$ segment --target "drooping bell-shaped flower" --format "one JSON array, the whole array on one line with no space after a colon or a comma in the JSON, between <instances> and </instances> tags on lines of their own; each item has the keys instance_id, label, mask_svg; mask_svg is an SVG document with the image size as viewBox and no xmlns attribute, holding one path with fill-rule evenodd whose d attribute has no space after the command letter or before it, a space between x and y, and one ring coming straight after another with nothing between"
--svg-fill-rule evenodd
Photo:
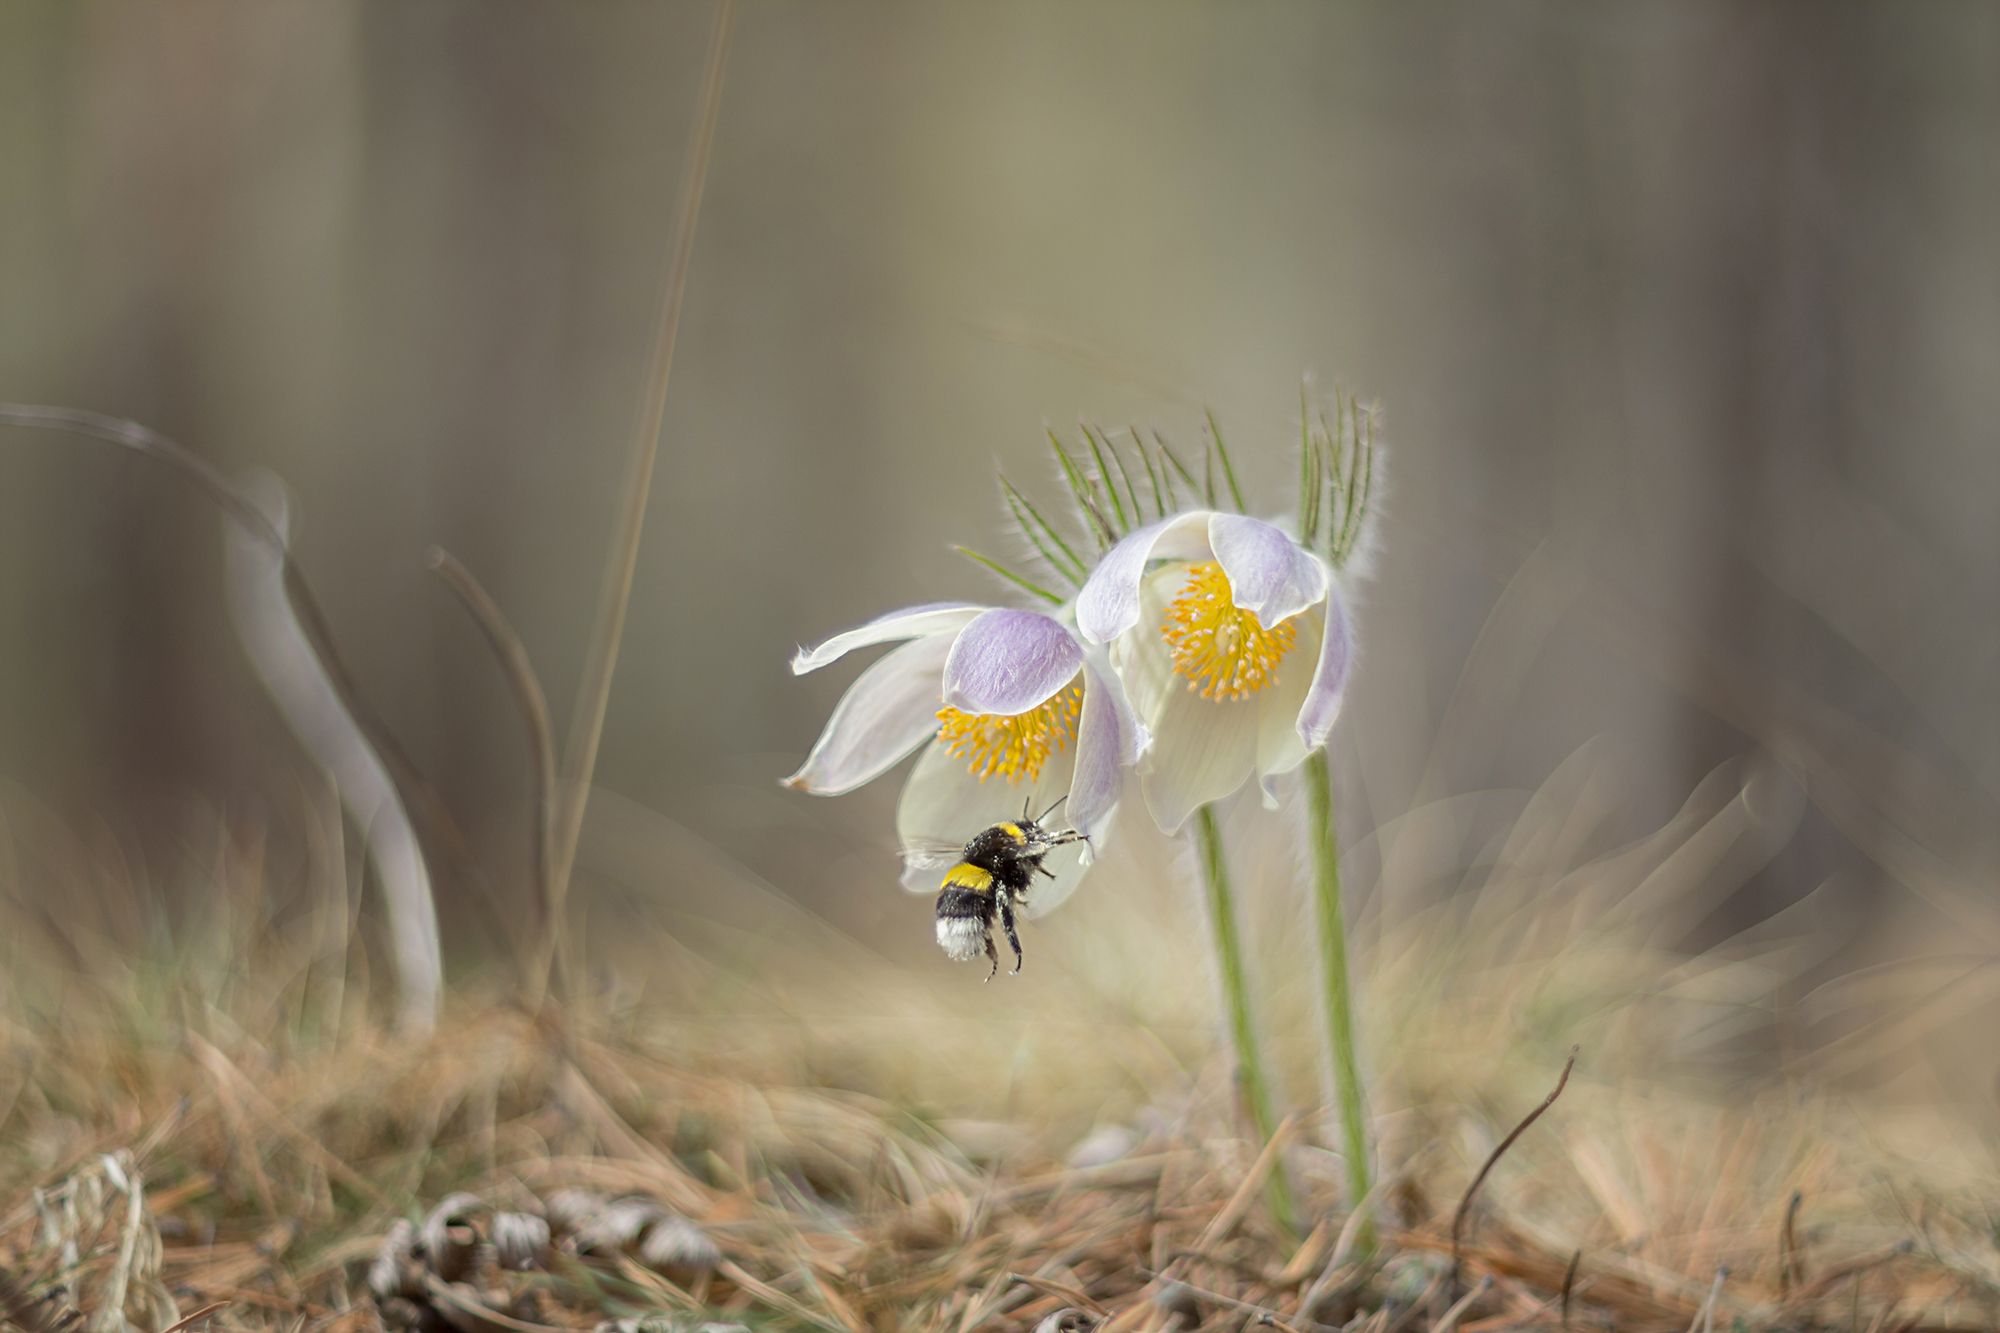
<instances>
[{"instance_id":1,"label":"drooping bell-shaped flower","mask_svg":"<svg viewBox=\"0 0 2000 1333\"><path fill-rule=\"evenodd\" d=\"M1137 771L1147 807L1163 831L1175 832L1197 808L1233 794L1253 776L1259 778L1267 803L1275 803L1275 781L1324 745L1337 717L1352 655L1351 625L1338 587L1324 559L1274 524L1239 514L1204 510L1173 515L1129 533L1100 558L1075 602L1078 629L1089 643L1106 646L1140 723L1153 739Z\"/></svg>"},{"instance_id":2,"label":"drooping bell-shaped flower","mask_svg":"<svg viewBox=\"0 0 2000 1333\"><path fill-rule=\"evenodd\" d=\"M1047 860L1055 881L1038 883L1030 896L1030 915L1040 915L1065 899L1100 846L1118 804L1124 773L1141 751L1143 734L1103 651L1089 648L1066 621L1038 611L949 604L913 608L885 616L798 653L791 664L798 675L818 669L861 647L906 640L863 672L842 698L804 764L785 784L814 794L839 795L877 778L919 746L925 747L904 788L896 822L904 847L921 851L962 844L984 827L1063 802L1062 820L1091 840L1060 849ZM913 855L903 878L913 892L939 888L932 862Z\"/></svg>"}]
</instances>

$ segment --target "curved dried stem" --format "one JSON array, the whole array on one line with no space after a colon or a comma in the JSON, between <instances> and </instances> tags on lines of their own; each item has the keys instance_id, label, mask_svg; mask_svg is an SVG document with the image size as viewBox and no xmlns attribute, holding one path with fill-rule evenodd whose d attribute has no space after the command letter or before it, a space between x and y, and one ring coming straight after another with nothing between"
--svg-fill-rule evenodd
<instances>
[{"instance_id":1,"label":"curved dried stem","mask_svg":"<svg viewBox=\"0 0 2000 1333\"><path fill-rule=\"evenodd\" d=\"M555 821L557 786L556 750L545 694L523 642L493 598L462 563L441 547L430 549L429 567L445 581L479 626L501 666L521 714L527 735L533 784L535 816L530 825L531 853L539 917L535 956L527 970L529 1012L541 1011L545 998L562 999L565 973L563 947L564 902L554 867Z\"/></svg>"},{"instance_id":2,"label":"curved dried stem","mask_svg":"<svg viewBox=\"0 0 2000 1333\"><path fill-rule=\"evenodd\" d=\"M86 410L57 406L0 403L0 424L76 435L119 447L161 463L219 508L276 566L289 633L296 632L347 724L384 770L397 798L419 808L432 828L449 841L456 840L456 828L434 790L364 700L336 646L324 612L293 555L285 532L252 496L225 478L212 464L179 443L139 423ZM398 947L405 1023L425 1031L435 1024L442 974L427 872L418 890L424 901L407 905ZM401 840L408 844L402 859L420 868L424 851L413 831L405 828Z\"/></svg>"},{"instance_id":3,"label":"curved dried stem","mask_svg":"<svg viewBox=\"0 0 2000 1333\"><path fill-rule=\"evenodd\" d=\"M1454 1214L1451 1230L1451 1246L1452 1260L1450 1272L1451 1291L1458 1292L1462 1262L1462 1232L1463 1224L1478 1190L1499 1160L1512 1146L1557 1100L1565 1088L1580 1050L1579 1046L1572 1046L1557 1082L1546 1098L1525 1116L1489 1155L1465 1191Z\"/></svg>"}]
</instances>

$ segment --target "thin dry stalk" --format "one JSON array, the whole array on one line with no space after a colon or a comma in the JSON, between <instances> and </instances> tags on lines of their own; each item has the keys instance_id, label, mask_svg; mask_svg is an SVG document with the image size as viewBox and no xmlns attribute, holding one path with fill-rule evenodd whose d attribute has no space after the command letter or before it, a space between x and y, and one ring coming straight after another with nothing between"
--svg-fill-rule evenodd
<instances>
[{"instance_id":1,"label":"thin dry stalk","mask_svg":"<svg viewBox=\"0 0 2000 1333\"><path fill-rule=\"evenodd\" d=\"M1482 1276L1479 1282L1455 1302L1433 1326L1432 1333L1450 1333L1470 1308L1489 1291L1494 1280L1489 1276Z\"/></svg>"},{"instance_id":2,"label":"thin dry stalk","mask_svg":"<svg viewBox=\"0 0 2000 1333\"><path fill-rule=\"evenodd\" d=\"M479 626L504 671L526 729L534 788L535 817L531 822L531 854L539 916L535 959L528 971L528 1012L540 1012L546 998L561 1000L565 989L560 969L562 922L556 896L554 859L557 780L555 744L546 697L523 642L493 598L462 563L441 547L431 548L429 566L446 582Z\"/></svg>"},{"instance_id":3,"label":"thin dry stalk","mask_svg":"<svg viewBox=\"0 0 2000 1333\"><path fill-rule=\"evenodd\" d=\"M1193 1248L1199 1251L1206 1251L1228 1236L1246 1215L1257 1193L1273 1170L1281 1170L1281 1153L1297 1129L1296 1114L1285 1116L1268 1142L1264 1146L1224 1207L1203 1230Z\"/></svg>"},{"instance_id":4,"label":"thin dry stalk","mask_svg":"<svg viewBox=\"0 0 2000 1333\"><path fill-rule=\"evenodd\" d=\"M1795 1233L1796 1220L1802 1204L1803 1192L1795 1189L1790 1196L1785 1212L1779 1235L1779 1270L1778 1275L1780 1300L1787 1299L1794 1283L1804 1279Z\"/></svg>"},{"instance_id":5,"label":"thin dry stalk","mask_svg":"<svg viewBox=\"0 0 2000 1333\"><path fill-rule=\"evenodd\" d=\"M1819 1277L1795 1290L1790 1303L1794 1305L1809 1303L1826 1295L1845 1280L1913 1253L1916 1247L1911 1240L1904 1240L1886 1248L1830 1266Z\"/></svg>"},{"instance_id":6,"label":"thin dry stalk","mask_svg":"<svg viewBox=\"0 0 2000 1333\"><path fill-rule=\"evenodd\" d=\"M1108 1317L1112 1312L1086 1292L1072 1285L1022 1273L1013 1273L1009 1276L1016 1282L1023 1284L1045 1295L1055 1297L1101 1318Z\"/></svg>"},{"instance_id":7,"label":"thin dry stalk","mask_svg":"<svg viewBox=\"0 0 2000 1333\"><path fill-rule=\"evenodd\" d=\"M196 1323L230 1305L229 1300L220 1300L206 1304L161 1330L161 1333L182 1333Z\"/></svg>"},{"instance_id":8,"label":"thin dry stalk","mask_svg":"<svg viewBox=\"0 0 2000 1333\"><path fill-rule=\"evenodd\" d=\"M1532 1124L1554 1104L1565 1088L1581 1047L1572 1046L1567 1060L1553 1089L1543 1101L1523 1118L1489 1155L1466 1189L1454 1214L1451 1229L1451 1247L1450 1290L1458 1291L1462 1265L1462 1234L1463 1224L1478 1190L1499 1160Z\"/></svg>"},{"instance_id":9,"label":"thin dry stalk","mask_svg":"<svg viewBox=\"0 0 2000 1333\"><path fill-rule=\"evenodd\" d=\"M560 911L572 870L620 647L659 444L672 365L698 219L720 105L733 13L733 0L722 0L715 17L704 72L699 113L685 175L675 242L651 361L652 369L635 439L623 510L614 539L584 677L573 708L562 765L563 786L553 864L554 905Z\"/></svg>"},{"instance_id":10,"label":"thin dry stalk","mask_svg":"<svg viewBox=\"0 0 2000 1333\"><path fill-rule=\"evenodd\" d=\"M1695 1320L1690 1326L1688 1333L1712 1333L1716 1306L1728 1275L1727 1268L1717 1270L1707 1296Z\"/></svg>"},{"instance_id":11,"label":"thin dry stalk","mask_svg":"<svg viewBox=\"0 0 2000 1333\"><path fill-rule=\"evenodd\" d=\"M1288 1322L1276 1311L1271 1308L1175 1279L1168 1279L1169 1283L1203 1300L1240 1313L1251 1315L1257 1325L1288 1330L1292 1333L1300 1333L1296 1326Z\"/></svg>"}]
</instances>

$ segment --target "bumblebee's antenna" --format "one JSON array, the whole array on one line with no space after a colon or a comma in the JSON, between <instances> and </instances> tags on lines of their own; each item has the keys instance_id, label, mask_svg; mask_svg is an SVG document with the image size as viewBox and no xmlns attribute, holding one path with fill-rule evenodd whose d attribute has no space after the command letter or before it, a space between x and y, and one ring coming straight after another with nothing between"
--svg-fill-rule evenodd
<instances>
[{"instance_id":1,"label":"bumblebee's antenna","mask_svg":"<svg viewBox=\"0 0 2000 1333\"><path fill-rule=\"evenodd\" d=\"M1045 812L1034 821L1038 825L1047 820L1067 799L1067 792L1057 798Z\"/></svg>"}]
</instances>

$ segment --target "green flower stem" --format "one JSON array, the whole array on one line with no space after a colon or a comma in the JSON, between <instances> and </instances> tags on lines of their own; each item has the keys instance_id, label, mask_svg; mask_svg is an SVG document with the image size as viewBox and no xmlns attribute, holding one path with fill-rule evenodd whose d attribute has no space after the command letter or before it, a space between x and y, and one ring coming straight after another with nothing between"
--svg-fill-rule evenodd
<instances>
[{"instance_id":1,"label":"green flower stem","mask_svg":"<svg viewBox=\"0 0 2000 1333\"><path fill-rule=\"evenodd\" d=\"M1328 1041L1343 1134L1351 1206L1359 1208L1371 1189L1365 1104L1355 1036L1329 764L1324 749L1313 753L1305 764L1316 875L1316 898ZM1359 1235L1364 1244L1372 1238L1372 1225L1365 1220Z\"/></svg>"},{"instance_id":2,"label":"green flower stem","mask_svg":"<svg viewBox=\"0 0 2000 1333\"><path fill-rule=\"evenodd\" d=\"M1236 1058L1236 1074L1260 1140L1268 1144L1279 1126L1251 1015L1242 949L1219 827L1212 808L1204 806L1195 814L1195 830L1212 922L1215 945ZM1268 1201L1277 1224L1291 1238L1299 1235L1297 1209L1281 1162L1271 1170L1266 1187Z\"/></svg>"}]
</instances>

